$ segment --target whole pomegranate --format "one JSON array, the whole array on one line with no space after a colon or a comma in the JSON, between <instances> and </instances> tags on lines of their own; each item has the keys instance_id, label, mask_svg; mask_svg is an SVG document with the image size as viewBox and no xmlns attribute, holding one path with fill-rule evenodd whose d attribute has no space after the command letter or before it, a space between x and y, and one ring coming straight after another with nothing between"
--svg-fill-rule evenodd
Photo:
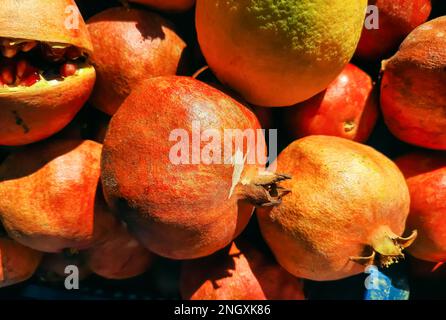
<instances>
[{"instance_id":1,"label":"whole pomegranate","mask_svg":"<svg viewBox=\"0 0 446 320\"><path fill-rule=\"evenodd\" d=\"M101 145L95 142L86 140L55 140L29 146L15 153L10 154L0 166L0 219L9 235L17 242L40 251L49 252L59 252L65 248L82 249L89 247L95 239L93 231L96 192L100 175L100 165Z\"/></svg>"},{"instance_id":2,"label":"whole pomegranate","mask_svg":"<svg viewBox=\"0 0 446 320\"><path fill-rule=\"evenodd\" d=\"M104 231L99 233L101 234L100 238L93 246L82 253L89 269L96 274L108 279L127 279L144 273L150 265L153 259L153 255L149 252L133 237L128 232L126 226L113 215L108 209L101 196L97 196L100 198L98 206L102 206L102 210L95 210L95 228Z\"/></svg>"},{"instance_id":3,"label":"whole pomegranate","mask_svg":"<svg viewBox=\"0 0 446 320\"><path fill-rule=\"evenodd\" d=\"M369 60L376 60L388 56L394 52L409 33L418 26L425 22L428 18L432 9L431 0L368 0L369 5L375 5L379 12L370 12L370 22L376 23L376 26L367 24L367 18L356 52L356 56L362 59Z\"/></svg>"},{"instance_id":4,"label":"whole pomegranate","mask_svg":"<svg viewBox=\"0 0 446 320\"><path fill-rule=\"evenodd\" d=\"M12 285L26 280L32 276L37 268L41 260L42 254L39 252L24 246L6 237L2 236L0 238L0 288Z\"/></svg>"},{"instance_id":5,"label":"whole pomegranate","mask_svg":"<svg viewBox=\"0 0 446 320\"><path fill-rule=\"evenodd\" d=\"M300 279L295 278L275 263L273 259L247 244L238 242L211 256L183 262L180 286L183 299L198 300L304 300L303 283Z\"/></svg>"},{"instance_id":6,"label":"whole pomegranate","mask_svg":"<svg viewBox=\"0 0 446 320\"><path fill-rule=\"evenodd\" d=\"M265 140L257 119L250 110L218 90L192 78L171 76L149 79L134 89L111 120L105 139L102 160L102 181L105 197L110 207L120 215L128 225L130 232L151 251L162 256L175 259L190 259L208 255L228 245L245 227L251 216L254 206L272 206L278 204L285 191L277 187L276 183L288 177L261 171L265 165Z\"/></svg>"},{"instance_id":7,"label":"whole pomegranate","mask_svg":"<svg viewBox=\"0 0 446 320\"><path fill-rule=\"evenodd\" d=\"M128 0L131 2L137 3L141 4L146 5L159 10L179 12L180 11L185 11L191 8L192 8L195 3L195 0Z\"/></svg>"},{"instance_id":8,"label":"whole pomegranate","mask_svg":"<svg viewBox=\"0 0 446 320\"><path fill-rule=\"evenodd\" d=\"M277 170L282 170L292 175L292 179L283 183L283 187L290 189L292 193L284 197L281 205L268 212L258 211L258 218L263 236L282 267L295 276L313 280L336 280L360 273L365 270L364 265L376 264L387 266L403 256L402 250L416 238L416 231L408 238L400 238L404 231L410 203L409 193L404 177L393 162L370 147L342 138L327 136L310 136L293 142L277 158Z\"/></svg>"},{"instance_id":9,"label":"whole pomegranate","mask_svg":"<svg viewBox=\"0 0 446 320\"><path fill-rule=\"evenodd\" d=\"M94 51L91 59L97 71L97 81L90 100L95 107L112 116L133 88L143 80L154 76L175 75L183 66L183 58L185 53L186 45L182 39L176 34L171 23L155 13L136 9L127 9L123 7L116 7L101 12L88 20L88 29L91 35Z\"/></svg>"},{"instance_id":10,"label":"whole pomegranate","mask_svg":"<svg viewBox=\"0 0 446 320\"><path fill-rule=\"evenodd\" d=\"M284 112L284 116L288 129L294 138L299 138L311 135L331 135L361 142L365 142L370 135L376 123L378 115L378 99L374 90L374 85L372 80L368 74L352 64L348 64L340 74L328 87L325 91L306 101L293 107L289 108Z\"/></svg>"},{"instance_id":11,"label":"whole pomegranate","mask_svg":"<svg viewBox=\"0 0 446 320\"><path fill-rule=\"evenodd\" d=\"M409 253L419 259L435 262L446 262L446 209L445 205L446 201L446 154L437 152L419 151L401 157L396 160L398 166L406 177L411 197L411 208L407 223L408 227L418 231L418 238L408 250Z\"/></svg>"},{"instance_id":12,"label":"whole pomegranate","mask_svg":"<svg viewBox=\"0 0 446 320\"><path fill-rule=\"evenodd\" d=\"M398 52L391 58L383 63L383 75L381 87L381 106L385 121L392 133L398 138L408 143L427 148L434 149L446 150L446 38L445 34L446 28L446 17L441 17L423 24L412 32L402 44Z\"/></svg>"},{"instance_id":13,"label":"whole pomegranate","mask_svg":"<svg viewBox=\"0 0 446 320\"><path fill-rule=\"evenodd\" d=\"M86 26L73 0L5 0L1 2L0 19L0 145L14 146L27 144L42 140L58 132L71 121L87 100L93 88L95 80L95 70L89 63L88 58L93 49Z\"/></svg>"}]
</instances>

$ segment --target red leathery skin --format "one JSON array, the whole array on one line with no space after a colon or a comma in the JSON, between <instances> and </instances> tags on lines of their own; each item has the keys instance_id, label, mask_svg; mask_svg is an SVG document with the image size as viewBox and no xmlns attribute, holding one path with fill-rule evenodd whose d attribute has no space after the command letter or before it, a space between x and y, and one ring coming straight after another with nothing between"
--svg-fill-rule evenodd
<instances>
[{"instance_id":1,"label":"red leathery skin","mask_svg":"<svg viewBox=\"0 0 446 320\"><path fill-rule=\"evenodd\" d=\"M381 109L386 123L392 133L402 141L429 149L446 150L446 17L441 17L423 24L413 31L405 40L396 54L388 60L383 61L383 75L381 85Z\"/></svg>"},{"instance_id":2,"label":"red leathery skin","mask_svg":"<svg viewBox=\"0 0 446 320\"><path fill-rule=\"evenodd\" d=\"M0 239L0 288L15 284L26 280L32 276L37 268L41 260L42 254L39 252L26 247L6 237L2 236Z\"/></svg>"},{"instance_id":3,"label":"red leathery skin","mask_svg":"<svg viewBox=\"0 0 446 320\"><path fill-rule=\"evenodd\" d=\"M67 77L71 76L75 74L77 70L77 66L75 64L71 63L64 63L60 68L60 73L62 77Z\"/></svg>"},{"instance_id":4,"label":"red leathery skin","mask_svg":"<svg viewBox=\"0 0 446 320\"><path fill-rule=\"evenodd\" d=\"M294 277L279 266L272 258L246 243L237 241L226 248L208 257L183 262L182 267L180 285L181 294L183 299L198 300L304 300L303 281Z\"/></svg>"},{"instance_id":5,"label":"red leathery skin","mask_svg":"<svg viewBox=\"0 0 446 320\"><path fill-rule=\"evenodd\" d=\"M160 76L175 75L183 66L186 44L176 32L173 25L167 20L156 13L138 9L127 9L123 7L115 7L99 13L88 20L88 27L94 47L94 52L91 56L91 60L96 69L98 75L94 90L90 99L93 106L108 114L113 115L134 87L144 80L153 77ZM135 59L139 63L134 63Z\"/></svg>"},{"instance_id":6,"label":"red leathery skin","mask_svg":"<svg viewBox=\"0 0 446 320\"><path fill-rule=\"evenodd\" d=\"M102 146L96 142L85 140L55 140L30 146L21 151L10 155L0 166L0 219L9 235L20 243L40 251L49 252L59 252L65 248L83 249L87 248L95 242L94 235L93 221L96 195L100 173L99 165Z\"/></svg>"},{"instance_id":7,"label":"red leathery skin","mask_svg":"<svg viewBox=\"0 0 446 320\"><path fill-rule=\"evenodd\" d=\"M378 7L379 11L379 29L367 29L364 27L356 53L359 58L370 60L374 60L388 56L393 51L397 49L399 45L410 32L428 19L432 8L431 4L431 0L369 0L369 5L374 5Z\"/></svg>"},{"instance_id":8,"label":"red leathery skin","mask_svg":"<svg viewBox=\"0 0 446 320\"><path fill-rule=\"evenodd\" d=\"M201 130L214 129L222 133L224 129L261 129L257 119L250 110L216 89L191 78L170 76L149 79L133 90L111 121L106 135L102 160L102 182L106 199L111 208L120 214L127 223L131 232L150 250L160 255L176 259L193 258L208 255L226 246L243 230L250 218L253 210L251 203L238 200L236 193L229 198L234 168L231 164L173 164L169 157L170 149L177 143L168 140L173 129L183 129L191 134L193 121L200 121ZM244 166L243 176L261 169L265 166L258 163L249 163ZM264 137L257 141L259 147L264 146ZM247 153L247 147L244 143L243 154Z\"/></svg>"},{"instance_id":9,"label":"red leathery skin","mask_svg":"<svg viewBox=\"0 0 446 320\"><path fill-rule=\"evenodd\" d=\"M440 152L418 151L401 157L396 160L397 164L406 177L411 197L411 210L407 222L408 228L418 229L418 237L412 246L408 249L409 253L419 259L434 262L442 262L446 261L446 154Z\"/></svg>"},{"instance_id":10,"label":"red leathery skin","mask_svg":"<svg viewBox=\"0 0 446 320\"><path fill-rule=\"evenodd\" d=\"M287 125L288 129L292 134L294 138L299 138L311 135L329 135L336 136L360 142L366 142L374 127L378 117L378 98L375 91L373 82L369 75L357 67L350 63L333 82L329 86L325 91L302 103L285 110L284 120Z\"/></svg>"}]
</instances>

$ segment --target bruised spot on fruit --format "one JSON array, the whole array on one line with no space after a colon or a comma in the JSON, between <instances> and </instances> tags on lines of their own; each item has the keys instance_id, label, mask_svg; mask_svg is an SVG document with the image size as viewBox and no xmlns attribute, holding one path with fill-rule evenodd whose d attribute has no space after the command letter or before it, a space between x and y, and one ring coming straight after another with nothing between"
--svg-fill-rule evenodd
<instances>
[{"instance_id":1,"label":"bruised spot on fruit","mask_svg":"<svg viewBox=\"0 0 446 320\"><path fill-rule=\"evenodd\" d=\"M29 132L30 131L29 127L28 127L23 119L22 119L17 111L12 111L13 115L14 115L15 119L17 125L22 127L24 131L25 134Z\"/></svg>"}]
</instances>

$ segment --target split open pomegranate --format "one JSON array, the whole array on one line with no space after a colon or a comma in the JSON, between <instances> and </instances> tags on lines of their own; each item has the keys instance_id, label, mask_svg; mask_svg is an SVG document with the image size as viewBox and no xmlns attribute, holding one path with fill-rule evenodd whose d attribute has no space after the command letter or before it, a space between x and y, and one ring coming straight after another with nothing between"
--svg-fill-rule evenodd
<instances>
[{"instance_id":1,"label":"split open pomegranate","mask_svg":"<svg viewBox=\"0 0 446 320\"><path fill-rule=\"evenodd\" d=\"M4 0L0 13L0 145L21 145L39 141L59 131L69 123L87 100L92 90L95 80L95 69L88 63L88 58L92 51L91 41L84 22L73 0L39 1L26 0L20 1Z\"/></svg>"}]
</instances>

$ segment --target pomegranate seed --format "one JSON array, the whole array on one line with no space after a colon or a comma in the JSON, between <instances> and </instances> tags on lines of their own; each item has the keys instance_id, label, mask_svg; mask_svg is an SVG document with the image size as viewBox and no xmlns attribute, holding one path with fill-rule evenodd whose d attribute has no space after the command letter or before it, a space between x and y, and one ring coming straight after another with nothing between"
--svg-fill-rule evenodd
<instances>
[{"instance_id":1,"label":"pomegranate seed","mask_svg":"<svg viewBox=\"0 0 446 320\"><path fill-rule=\"evenodd\" d=\"M66 48L53 48L50 46L46 44L44 44L42 49L44 58L50 61L55 62L61 61L64 57L65 56Z\"/></svg>"},{"instance_id":2,"label":"pomegranate seed","mask_svg":"<svg viewBox=\"0 0 446 320\"><path fill-rule=\"evenodd\" d=\"M62 77L67 77L71 76L75 74L77 70L77 66L75 64L71 63L64 63L60 68L60 73Z\"/></svg>"},{"instance_id":3,"label":"pomegranate seed","mask_svg":"<svg viewBox=\"0 0 446 320\"><path fill-rule=\"evenodd\" d=\"M17 53L17 47L15 46L4 46L0 48L3 56L7 58L13 58Z\"/></svg>"},{"instance_id":4,"label":"pomegranate seed","mask_svg":"<svg viewBox=\"0 0 446 320\"><path fill-rule=\"evenodd\" d=\"M21 49L21 51L26 52L28 52L37 46L37 42L35 41L31 41L29 42L23 43Z\"/></svg>"},{"instance_id":5,"label":"pomegranate seed","mask_svg":"<svg viewBox=\"0 0 446 320\"><path fill-rule=\"evenodd\" d=\"M22 78L25 74L26 73L29 66L28 62L25 60L20 60L17 64L16 71L16 75L18 78Z\"/></svg>"},{"instance_id":6,"label":"pomegranate seed","mask_svg":"<svg viewBox=\"0 0 446 320\"><path fill-rule=\"evenodd\" d=\"M21 80L20 85L29 87L33 85L40 80L39 74L37 72L33 72L35 73L32 73L23 79Z\"/></svg>"},{"instance_id":7,"label":"pomegranate seed","mask_svg":"<svg viewBox=\"0 0 446 320\"><path fill-rule=\"evenodd\" d=\"M70 60L74 60L78 59L81 55L81 53L79 49L73 46L72 46L68 48L67 47L66 54L66 58Z\"/></svg>"},{"instance_id":8,"label":"pomegranate seed","mask_svg":"<svg viewBox=\"0 0 446 320\"><path fill-rule=\"evenodd\" d=\"M13 84L15 80L14 77L14 71L12 66L6 65L8 66L4 66L1 70L1 78L4 83L8 85L9 85Z\"/></svg>"}]
</instances>

